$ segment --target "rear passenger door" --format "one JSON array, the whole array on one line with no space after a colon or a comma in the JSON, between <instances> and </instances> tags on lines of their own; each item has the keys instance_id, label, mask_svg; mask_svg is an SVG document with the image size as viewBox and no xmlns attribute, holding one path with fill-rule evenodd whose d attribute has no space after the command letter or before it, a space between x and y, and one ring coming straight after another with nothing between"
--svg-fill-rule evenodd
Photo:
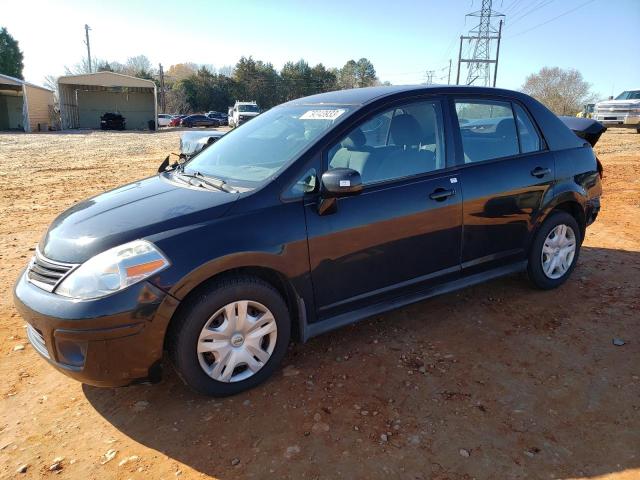
<instances>
[{"instance_id":1,"label":"rear passenger door","mask_svg":"<svg viewBox=\"0 0 640 480\"><path fill-rule=\"evenodd\" d=\"M463 155L458 159L463 198L463 222L462 259L463 275L499 266L526 258L527 244L544 199L554 184L555 172L553 155L547 148L531 116L522 104L512 99L499 98L456 98L454 103L458 124L458 141Z\"/></svg>"},{"instance_id":2,"label":"rear passenger door","mask_svg":"<svg viewBox=\"0 0 640 480\"><path fill-rule=\"evenodd\" d=\"M311 271L319 319L331 317L379 302L396 298L404 293L457 277L459 273L461 226L461 199L455 177L447 168L449 151L446 146L441 100L417 100L388 107L370 116L346 132L342 138L327 147L324 156L326 168L350 168L358 171L363 179L364 191L356 196L338 199L335 210L328 214L320 215L316 204L306 204L306 214Z\"/></svg>"}]
</instances>

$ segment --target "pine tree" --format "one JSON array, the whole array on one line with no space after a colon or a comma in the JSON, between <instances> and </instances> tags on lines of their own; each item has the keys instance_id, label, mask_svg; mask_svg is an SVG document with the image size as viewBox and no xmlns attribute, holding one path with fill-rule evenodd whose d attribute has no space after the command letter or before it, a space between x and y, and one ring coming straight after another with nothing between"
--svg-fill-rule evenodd
<instances>
[{"instance_id":1,"label":"pine tree","mask_svg":"<svg viewBox=\"0 0 640 480\"><path fill-rule=\"evenodd\" d=\"M3 27L0 31L0 73L21 79L23 79L23 54L19 48L18 42L8 33L7 29Z\"/></svg>"}]
</instances>

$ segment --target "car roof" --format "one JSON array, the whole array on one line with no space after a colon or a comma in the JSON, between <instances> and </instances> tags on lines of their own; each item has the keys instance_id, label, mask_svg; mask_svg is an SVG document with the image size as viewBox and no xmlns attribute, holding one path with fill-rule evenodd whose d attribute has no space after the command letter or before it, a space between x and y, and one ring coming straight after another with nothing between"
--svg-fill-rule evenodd
<instances>
[{"instance_id":1,"label":"car roof","mask_svg":"<svg viewBox=\"0 0 640 480\"><path fill-rule=\"evenodd\" d=\"M495 95L505 95L519 97L523 96L520 92L490 87L484 87L460 85L394 85L388 86L367 87L327 92L297 99L288 102L284 105L300 105L323 104L362 106L385 97L404 94L439 94L443 93L454 94Z\"/></svg>"}]
</instances>

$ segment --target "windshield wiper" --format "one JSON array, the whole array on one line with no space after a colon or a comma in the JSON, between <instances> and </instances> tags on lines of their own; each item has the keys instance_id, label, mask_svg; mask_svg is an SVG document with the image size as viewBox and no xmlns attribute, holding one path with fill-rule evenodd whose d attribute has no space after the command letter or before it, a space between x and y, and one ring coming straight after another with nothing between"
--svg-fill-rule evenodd
<instances>
[{"instance_id":1,"label":"windshield wiper","mask_svg":"<svg viewBox=\"0 0 640 480\"><path fill-rule=\"evenodd\" d=\"M237 193L236 190L228 186L224 180L220 179L216 179L212 177L206 176L199 172L200 171L195 171L193 174L185 172L183 167L176 170L178 174L185 177L197 179L201 184L209 186L228 193Z\"/></svg>"}]
</instances>

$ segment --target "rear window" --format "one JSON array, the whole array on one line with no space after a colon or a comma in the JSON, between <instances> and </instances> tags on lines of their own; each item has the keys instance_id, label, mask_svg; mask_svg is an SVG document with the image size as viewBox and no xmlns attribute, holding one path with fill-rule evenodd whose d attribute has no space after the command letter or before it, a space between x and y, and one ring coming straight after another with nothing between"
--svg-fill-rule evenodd
<instances>
[{"instance_id":1,"label":"rear window","mask_svg":"<svg viewBox=\"0 0 640 480\"><path fill-rule=\"evenodd\" d=\"M542 143L539 135L530 117L520 105L511 102L488 100L461 100L456 102L456 109L464 152L464 163L472 163L513 156L540 150Z\"/></svg>"},{"instance_id":2,"label":"rear window","mask_svg":"<svg viewBox=\"0 0 640 480\"><path fill-rule=\"evenodd\" d=\"M514 116L509 102L489 101L456 101L456 108L463 145L465 163L472 163L519 154L519 148Z\"/></svg>"}]
</instances>

